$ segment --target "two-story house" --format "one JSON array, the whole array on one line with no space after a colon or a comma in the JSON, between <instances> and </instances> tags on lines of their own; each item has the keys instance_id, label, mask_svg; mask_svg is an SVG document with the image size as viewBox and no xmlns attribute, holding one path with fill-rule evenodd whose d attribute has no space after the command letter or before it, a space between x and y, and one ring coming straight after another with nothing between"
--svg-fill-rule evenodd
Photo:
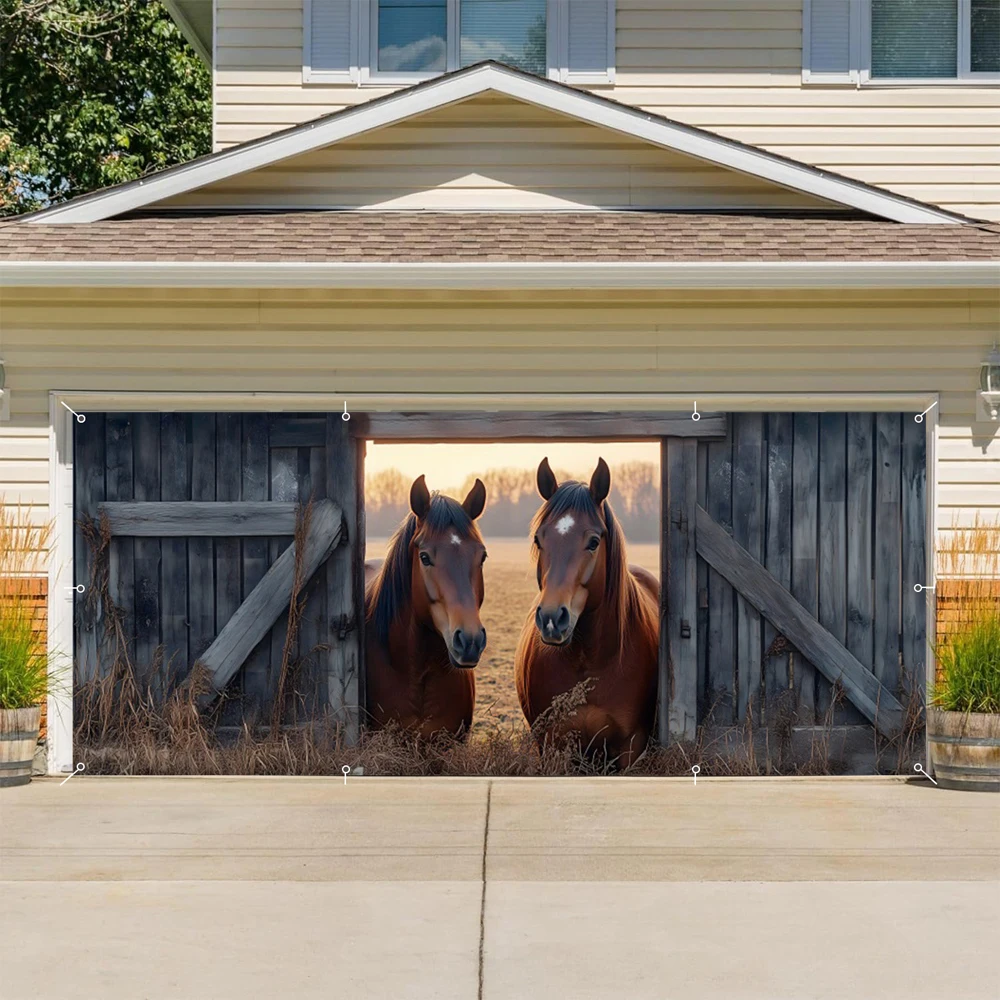
<instances>
[{"instance_id":1,"label":"two-story house","mask_svg":"<svg viewBox=\"0 0 1000 1000\"><path fill-rule=\"evenodd\" d=\"M860 720L930 669L934 619L934 539L957 525L1000 515L1000 424L991 418L988 361L1000 319L1000 0L170 0L171 12L213 71L214 154L0 226L0 356L6 378L0 432L0 493L57 524L47 604L53 662L73 651L79 680L100 673L101 608L85 598L93 563L77 524L109 504L278 501L270 474L291 450L344 511L346 544L331 556L325 618L331 708L356 710L365 696L358 623L364 437L439 439L553 435L516 419L563 413L559 434L664 438L662 736L689 736L710 693L728 692L736 718L781 690L793 690L801 720L818 720L830 705L830 680L843 680ZM225 627L224 564L214 550L147 526L116 553L112 581L136 648L193 663ZM777 661L771 640L781 631L801 650L810 640L761 615L759 595L733 587L724 559L696 541L694 523L707 511L822 631L829 653ZM72 761L71 700L65 684L50 695L50 768L60 771ZM242 600L269 562L245 543ZM604 428L572 415L613 412ZM720 414L720 422L689 420L694 411Z\"/></svg>"}]
</instances>

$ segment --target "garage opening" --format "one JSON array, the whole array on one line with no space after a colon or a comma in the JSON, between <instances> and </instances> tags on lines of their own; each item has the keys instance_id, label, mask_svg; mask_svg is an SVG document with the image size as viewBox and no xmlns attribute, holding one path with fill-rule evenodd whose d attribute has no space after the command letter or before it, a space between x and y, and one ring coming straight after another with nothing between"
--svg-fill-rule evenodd
<instances>
[{"instance_id":1,"label":"garage opening","mask_svg":"<svg viewBox=\"0 0 1000 1000\"><path fill-rule=\"evenodd\" d=\"M363 611L365 559L377 558L400 507L399 492L416 466L397 467L424 449L468 449L488 474L490 447L571 448L647 448L657 490L633 511L623 495L620 509L630 522L631 562L648 563L660 581L654 746L682 749L660 766L677 770L692 754L725 757L741 739L744 764L757 742L783 747L768 769L795 771L801 758L839 737L844 751L834 770L884 770L902 766L919 724L927 643L923 590L926 560L924 428L901 413L752 413L691 415L686 413L438 413L351 414L145 413L90 414L75 430L76 582L86 590L75 601L77 740L99 759L108 729L94 724L95 690L106 705L120 702L133 687L152 712L183 694L220 741L258 728L269 735L332 730L337 755L351 765L369 736ZM516 575L517 533L529 502L522 492L483 515L491 545ZM486 703L492 685L484 669L480 713L497 704L505 722L518 720L508 692ZM519 618L526 592L483 613ZM299 772L292 758L263 765L261 753L248 767ZM463 487L463 480L427 475L433 487Z\"/></svg>"}]
</instances>

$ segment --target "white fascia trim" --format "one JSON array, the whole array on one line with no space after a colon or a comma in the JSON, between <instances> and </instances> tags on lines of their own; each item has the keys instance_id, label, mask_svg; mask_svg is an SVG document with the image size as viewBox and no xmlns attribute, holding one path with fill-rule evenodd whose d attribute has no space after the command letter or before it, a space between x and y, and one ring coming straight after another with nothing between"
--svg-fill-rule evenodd
<instances>
[{"instance_id":1,"label":"white fascia trim","mask_svg":"<svg viewBox=\"0 0 1000 1000\"><path fill-rule=\"evenodd\" d=\"M634 288L857 288L1000 288L1000 261L942 262L596 262L459 262L455 263L329 262L247 262L25 261L0 264L0 287L148 287L202 288L235 287L307 288L315 287L356 288L501 289Z\"/></svg>"},{"instance_id":2,"label":"white fascia trim","mask_svg":"<svg viewBox=\"0 0 1000 1000\"><path fill-rule=\"evenodd\" d=\"M655 116L596 95L489 65L470 69L316 121L179 168L173 168L98 196L87 196L37 214L29 223L84 222L98 221L379 128L491 91L561 114L835 203L898 222L957 224L956 216L930 206L914 203L890 193L872 190L849 180L751 148L734 145L723 138L704 131L664 121Z\"/></svg>"},{"instance_id":3,"label":"white fascia trim","mask_svg":"<svg viewBox=\"0 0 1000 1000\"><path fill-rule=\"evenodd\" d=\"M163 5L186 39L198 55L209 67L213 67L213 54L198 35L190 21L179 5L177 0L162 0ZM213 36L215 20L213 9Z\"/></svg>"}]
</instances>

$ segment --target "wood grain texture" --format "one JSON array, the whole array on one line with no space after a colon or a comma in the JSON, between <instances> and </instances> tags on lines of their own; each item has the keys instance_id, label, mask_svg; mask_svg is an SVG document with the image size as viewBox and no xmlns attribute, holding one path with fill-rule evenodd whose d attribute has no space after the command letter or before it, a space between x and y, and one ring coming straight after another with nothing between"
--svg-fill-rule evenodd
<instances>
[{"instance_id":1,"label":"wood grain texture","mask_svg":"<svg viewBox=\"0 0 1000 1000\"><path fill-rule=\"evenodd\" d=\"M206 651L216 635L214 588L215 569L214 560L214 539L210 537L188 537L188 544L189 658L192 663ZM192 461L191 502L216 502L216 415L212 413L196 413L191 415L191 441Z\"/></svg>"},{"instance_id":2,"label":"wood grain texture","mask_svg":"<svg viewBox=\"0 0 1000 1000\"><path fill-rule=\"evenodd\" d=\"M176 679L186 675L189 665L188 631L187 538L174 538L161 539L161 625L164 650L164 673L168 691ZM166 471L161 480L161 499L166 502L190 501L191 482L190 415L182 413L163 413L161 417L161 468Z\"/></svg>"},{"instance_id":3,"label":"wood grain texture","mask_svg":"<svg viewBox=\"0 0 1000 1000\"><path fill-rule=\"evenodd\" d=\"M267 414L245 412L242 416L242 450L241 479L242 499L249 501L267 501L270 487L268 424ZM245 659L241 675L241 688L244 699L244 711L266 713L272 677L269 643L261 642ZM244 603L269 570L269 544L267 539L250 536L242 540L242 593Z\"/></svg>"},{"instance_id":4,"label":"wood grain texture","mask_svg":"<svg viewBox=\"0 0 1000 1000\"><path fill-rule=\"evenodd\" d=\"M74 586L84 586L84 592L73 594L76 652L76 680L84 684L100 675L101 636L103 629L103 608L99 593L93 589L94 550L81 532L76 531L74 548ZM99 505L105 495L105 422L103 414L89 415L84 424L74 423L74 516L78 522L84 519L92 521L98 517Z\"/></svg>"},{"instance_id":5,"label":"wood grain texture","mask_svg":"<svg viewBox=\"0 0 1000 1000\"><path fill-rule=\"evenodd\" d=\"M897 414L878 414L875 418L876 431L875 536L874 590L875 594L874 648L874 673L881 683L892 692L898 689L900 670L901 543L900 536L901 512L901 416Z\"/></svg>"},{"instance_id":6,"label":"wood grain texture","mask_svg":"<svg viewBox=\"0 0 1000 1000\"><path fill-rule=\"evenodd\" d=\"M110 413L106 417L106 496L109 501L125 500L134 496L132 418L129 414ZM109 593L118 611L125 641L129 648L133 648L135 632L135 607L134 543L132 537L112 538L109 547ZM109 661L116 653L109 649Z\"/></svg>"},{"instance_id":7,"label":"wood grain texture","mask_svg":"<svg viewBox=\"0 0 1000 1000\"><path fill-rule=\"evenodd\" d=\"M845 645L860 662L871 670L873 662L874 618L873 564L874 416L866 413L847 413L847 628ZM844 705L845 721L849 724L862 719L852 705Z\"/></svg>"},{"instance_id":8,"label":"wood grain texture","mask_svg":"<svg viewBox=\"0 0 1000 1000\"><path fill-rule=\"evenodd\" d=\"M927 591L915 592L914 584L927 585L926 478L926 425L916 423L905 413L902 418L901 490L902 518L902 549L901 612L903 687L905 691L914 692L922 701L925 688L928 652L926 616Z\"/></svg>"},{"instance_id":9,"label":"wood grain texture","mask_svg":"<svg viewBox=\"0 0 1000 1000\"><path fill-rule=\"evenodd\" d=\"M662 526L661 551L661 579L666 586L661 595L661 635L659 691L661 721L666 715L667 725L660 724L660 741L689 741L695 738L698 719L697 654L697 555L694 535L697 504L697 440L667 438L661 447L661 469L664 469L662 502L667 515Z\"/></svg>"},{"instance_id":10,"label":"wood grain texture","mask_svg":"<svg viewBox=\"0 0 1000 1000\"><path fill-rule=\"evenodd\" d=\"M803 413L794 415L793 450L793 511L792 542L793 546L791 592L809 613L815 616L818 612L818 510L819 426L818 414ZM800 725L812 725L816 720L816 670L800 648L793 653L793 681L796 697L796 709Z\"/></svg>"},{"instance_id":11,"label":"wood grain texture","mask_svg":"<svg viewBox=\"0 0 1000 1000\"><path fill-rule=\"evenodd\" d=\"M440 440L529 441L559 439L582 439L590 441L631 441L645 437L690 437L704 439L725 438L728 416L720 413L703 413L700 420L694 421L689 413L647 412L526 412L438 411L434 412L404 412L353 414L349 425L352 436L383 441L435 442Z\"/></svg>"},{"instance_id":12,"label":"wood grain texture","mask_svg":"<svg viewBox=\"0 0 1000 1000\"><path fill-rule=\"evenodd\" d=\"M709 567L708 647L707 654L707 700L710 711L714 707L715 717L720 724L736 721L735 672L735 594L729 582L713 568ZM725 441L711 441L707 445L708 459L706 499L706 509L715 521L731 533L733 516L732 485L732 440L731 429Z\"/></svg>"},{"instance_id":13,"label":"wood grain texture","mask_svg":"<svg viewBox=\"0 0 1000 1000\"><path fill-rule=\"evenodd\" d=\"M847 492L846 415L842 413L822 413L819 419L820 449L819 478L819 620L840 643L846 643L847 627ZM833 706L833 688L825 677L819 675L816 679L816 711L818 720L826 720ZM839 714L835 712L830 720L840 722Z\"/></svg>"},{"instance_id":14,"label":"wood grain texture","mask_svg":"<svg viewBox=\"0 0 1000 1000\"><path fill-rule=\"evenodd\" d=\"M264 575L200 660L208 675L215 693L220 693L252 653L262 642L281 613L289 605L295 570L295 546L290 545ZM302 572L305 579L313 575L339 540L341 532L341 511L333 502L323 500L314 507L302 552Z\"/></svg>"},{"instance_id":15,"label":"wood grain texture","mask_svg":"<svg viewBox=\"0 0 1000 1000\"><path fill-rule=\"evenodd\" d=\"M325 657L329 709L337 721L342 724L349 739L356 739L360 731L361 714L363 710L363 540L360 535L359 502L363 487L363 454L347 423L336 413L326 416L326 493L342 513L341 542L330 555L326 567L326 624L324 643L328 646Z\"/></svg>"},{"instance_id":16,"label":"wood grain texture","mask_svg":"<svg viewBox=\"0 0 1000 1000\"><path fill-rule=\"evenodd\" d=\"M880 731L889 735L898 732L902 721L902 707L891 692L879 684L874 675L861 664L746 550L717 525L703 509L699 508L697 515L697 543L699 554L727 578L748 601L806 654L829 681L840 681L851 700Z\"/></svg>"},{"instance_id":17,"label":"wood grain texture","mask_svg":"<svg viewBox=\"0 0 1000 1000\"><path fill-rule=\"evenodd\" d=\"M764 470L764 415L755 413L743 413L735 416L733 480L733 539L759 561L763 558L766 493ZM751 709L755 717L759 717L761 705L762 675L762 621L756 607L737 590L737 614L736 623L737 645L737 718L743 720Z\"/></svg>"},{"instance_id":18,"label":"wood grain texture","mask_svg":"<svg viewBox=\"0 0 1000 1000\"><path fill-rule=\"evenodd\" d=\"M263 501L193 501L127 502L104 503L98 508L108 517L113 535L153 538L184 538L263 537L294 534L296 503Z\"/></svg>"},{"instance_id":19,"label":"wood grain texture","mask_svg":"<svg viewBox=\"0 0 1000 1000\"><path fill-rule=\"evenodd\" d=\"M155 693L162 694L162 684L158 675L160 671L153 672L161 640L160 619L161 615L160 568L161 546L159 539L144 538L135 540L135 612L136 630L134 659L140 678L148 678ZM134 497L137 501L152 502L160 500L160 415L156 413L136 413L133 424L134 464Z\"/></svg>"},{"instance_id":20,"label":"wood grain texture","mask_svg":"<svg viewBox=\"0 0 1000 1000\"><path fill-rule=\"evenodd\" d=\"M793 415L788 413L767 415L766 475L767 491L764 565L786 590L791 583L792 539L792 501ZM765 621L763 627L763 666L765 706L768 718L774 718L790 685L789 666L790 652L783 643L774 643L779 634L770 622Z\"/></svg>"}]
</instances>

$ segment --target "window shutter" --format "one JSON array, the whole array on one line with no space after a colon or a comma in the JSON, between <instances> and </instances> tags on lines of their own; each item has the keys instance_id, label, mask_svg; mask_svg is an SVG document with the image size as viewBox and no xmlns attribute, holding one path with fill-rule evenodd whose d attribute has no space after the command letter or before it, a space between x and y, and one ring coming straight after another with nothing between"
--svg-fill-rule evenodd
<instances>
[{"instance_id":1,"label":"window shutter","mask_svg":"<svg viewBox=\"0 0 1000 1000\"><path fill-rule=\"evenodd\" d=\"M566 24L566 66L568 79L593 78L608 80L613 79L614 55L614 0L572 0L559 5L565 10Z\"/></svg>"},{"instance_id":2,"label":"window shutter","mask_svg":"<svg viewBox=\"0 0 1000 1000\"><path fill-rule=\"evenodd\" d=\"M857 0L806 0L803 10L803 80L818 82L853 82L857 80L859 41L858 18L851 8L860 6Z\"/></svg>"},{"instance_id":3,"label":"window shutter","mask_svg":"<svg viewBox=\"0 0 1000 1000\"><path fill-rule=\"evenodd\" d=\"M349 83L356 78L353 37L352 8L357 5L351 0L306 0L304 11L304 59L307 79L311 78L332 81L341 80Z\"/></svg>"}]
</instances>

